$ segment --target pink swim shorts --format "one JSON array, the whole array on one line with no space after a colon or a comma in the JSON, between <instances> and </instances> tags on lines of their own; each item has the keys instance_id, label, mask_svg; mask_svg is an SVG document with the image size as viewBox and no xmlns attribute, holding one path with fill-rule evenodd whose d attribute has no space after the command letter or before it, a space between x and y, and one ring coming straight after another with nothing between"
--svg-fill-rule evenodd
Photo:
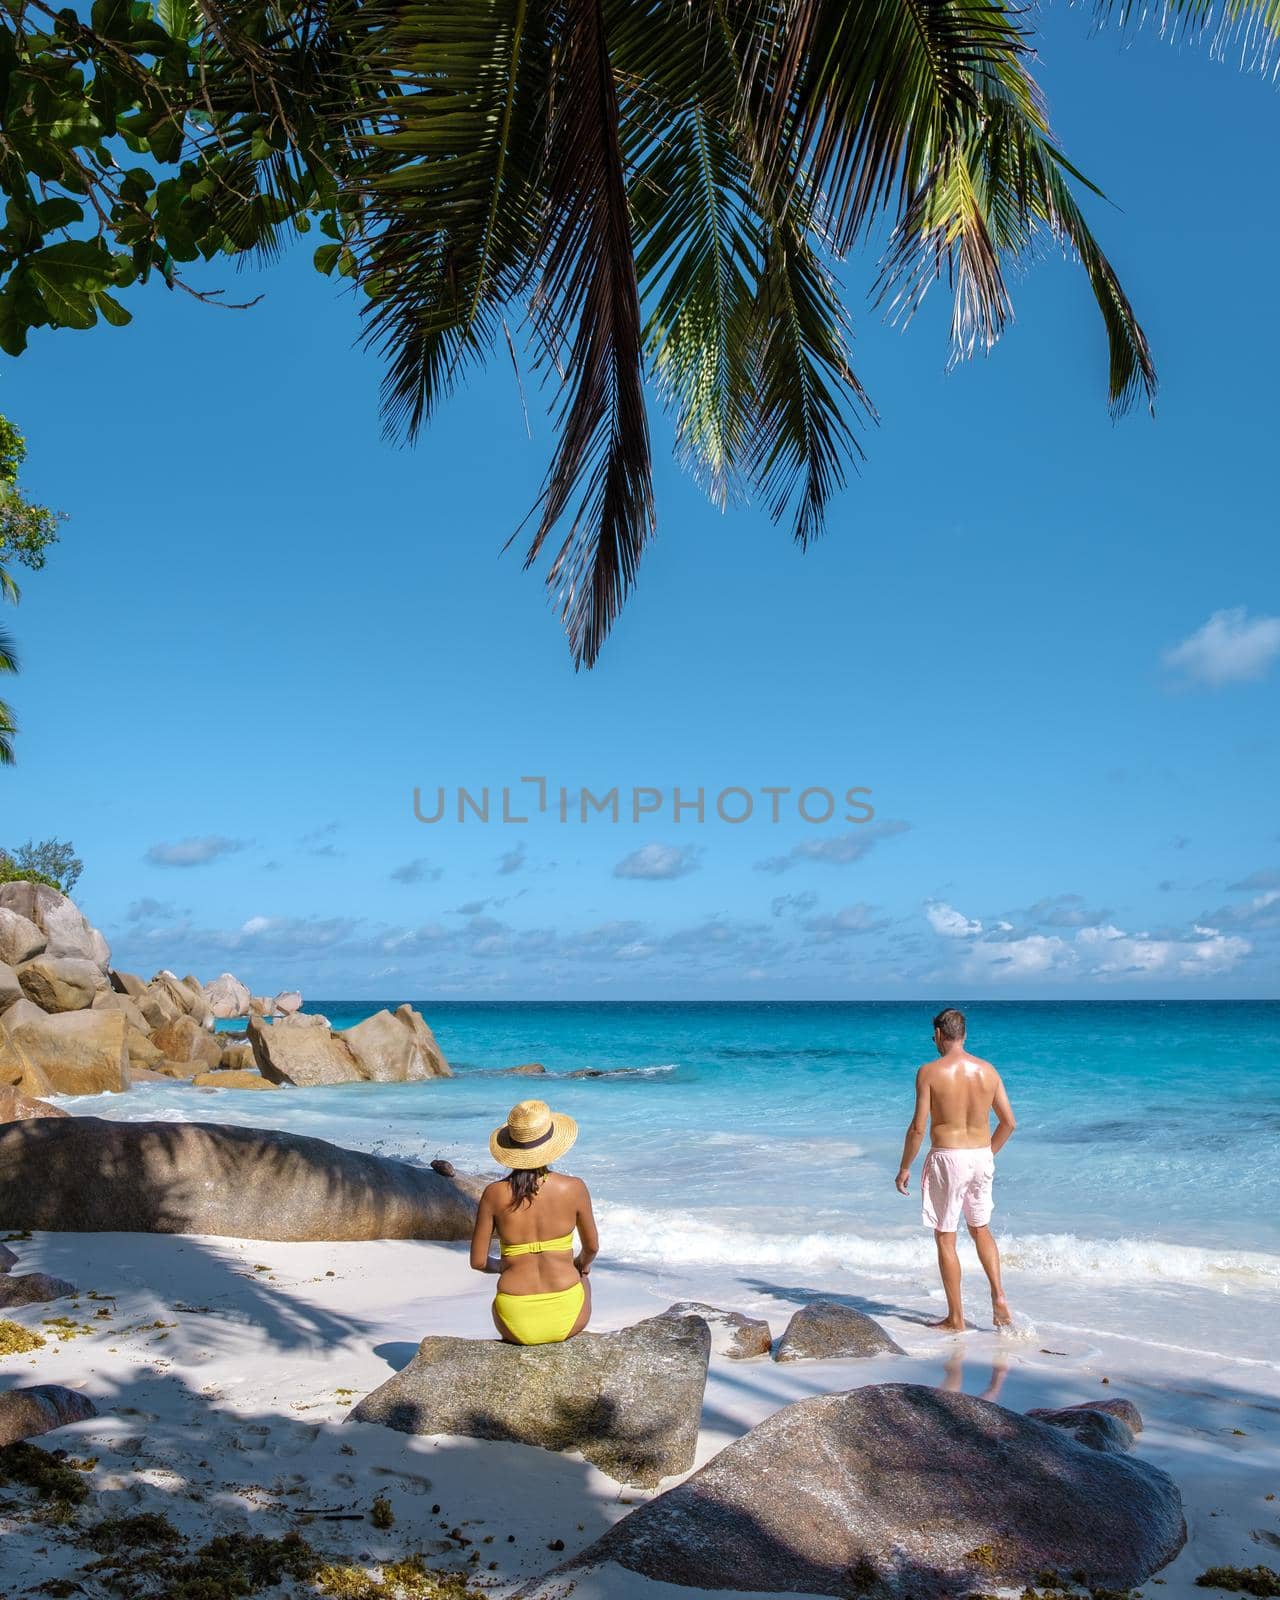
<instances>
[{"instance_id":1,"label":"pink swim shorts","mask_svg":"<svg viewBox=\"0 0 1280 1600\"><path fill-rule=\"evenodd\" d=\"M940 1232L956 1232L961 1216L971 1226L986 1226L990 1221L993 1210L994 1155L989 1147L960 1149L932 1149L925 1160L921 1181L922 1219L925 1226Z\"/></svg>"}]
</instances>

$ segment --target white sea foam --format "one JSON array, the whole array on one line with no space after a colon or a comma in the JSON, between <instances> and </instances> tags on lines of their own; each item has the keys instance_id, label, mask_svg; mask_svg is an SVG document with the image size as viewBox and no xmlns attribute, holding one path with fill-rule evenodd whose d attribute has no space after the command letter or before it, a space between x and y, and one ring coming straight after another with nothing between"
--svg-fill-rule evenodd
<instances>
[{"instance_id":1,"label":"white sea foam","mask_svg":"<svg viewBox=\"0 0 1280 1600\"><path fill-rule=\"evenodd\" d=\"M863 1272L891 1276L933 1270L935 1255L933 1241L926 1233L905 1237L872 1237L849 1232L790 1234L758 1232L748 1227L729 1226L682 1211L654 1211L606 1205L599 1207L610 1253L634 1262L737 1267L844 1267ZM1066 1234L1002 1235L1000 1241L1005 1266L1034 1275L1096 1284L1146 1282L1226 1287L1234 1283L1269 1289L1280 1288L1280 1256L1255 1252L1209 1249L1157 1240L1083 1238Z\"/></svg>"}]
</instances>

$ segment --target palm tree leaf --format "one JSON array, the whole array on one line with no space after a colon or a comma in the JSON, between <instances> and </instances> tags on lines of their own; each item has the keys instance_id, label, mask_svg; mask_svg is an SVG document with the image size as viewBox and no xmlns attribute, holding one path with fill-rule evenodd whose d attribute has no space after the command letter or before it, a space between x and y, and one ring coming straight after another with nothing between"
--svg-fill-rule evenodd
<instances>
[{"instance_id":1,"label":"palm tree leaf","mask_svg":"<svg viewBox=\"0 0 1280 1600\"><path fill-rule=\"evenodd\" d=\"M998 76L1033 105L1036 90L1020 64L1027 42L1009 10L997 0L797 0L776 7L772 24L761 29L752 91L776 182L806 170L813 185L825 194L833 221L833 243L842 253L886 209L900 214L945 155L981 117L981 80Z\"/></svg>"},{"instance_id":2,"label":"palm tree leaf","mask_svg":"<svg viewBox=\"0 0 1280 1600\"><path fill-rule=\"evenodd\" d=\"M874 420L874 408L848 365L847 324L833 280L789 211L770 226L765 236L763 268L756 297L754 355L757 378L750 448L752 481L763 491L775 522L787 517L795 501L794 538L803 547L823 531L826 508L833 493L845 483L845 463L863 456L848 420L851 410Z\"/></svg>"},{"instance_id":3,"label":"palm tree leaf","mask_svg":"<svg viewBox=\"0 0 1280 1600\"><path fill-rule=\"evenodd\" d=\"M1165 0L1150 8L1133 0L1094 0L1094 14L1100 24L1115 21L1123 31L1154 24L1163 36L1174 42L1208 42L1211 54L1222 60L1237 55L1242 68L1264 72L1274 77L1280 75L1280 0Z\"/></svg>"},{"instance_id":4,"label":"palm tree leaf","mask_svg":"<svg viewBox=\"0 0 1280 1600\"><path fill-rule=\"evenodd\" d=\"M637 50L627 49L627 29L613 55L631 82L624 125L629 160L638 275L646 311L645 352L666 404L675 412L677 452L722 507L743 494L741 463L753 409L751 347L762 237L756 195L733 123L739 85L715 28L696 24L685 7L663 5L646 15Z\"/></svg>"},{"instance_id":5,"label":"palm tree leaf","mask_svg":"<svg viewBox=\"0 0 1280 1600\"><path fill-rule=\"evenodd\" d=\"M953 348L957 356L969 355L977 343L990 348L1011 311L999 260L1031 256L1049 241L1069 249L1083 264L1101 314L1109 345L1109 401L1114 414L1124 413L1143 397L1153 402L1157 379L1147 340L1113 267L1097 243L1071 190L1071 179L1097 194L1098 190L1064 158L1036 116L1027 116L1015 97L991 94L983 127L961 147L949 151L940 171L918 192L892 240L879 279L879 296L895 317L909 318L936 277L948 277L955 293L952 327ZM980 235L985 247L971 251L971 241ZM993 261L995 275L983 278Z\"/></svg>"},{"instance_id":6,"label":"palm tree leaf","mask_svg":"<svg viewBox=\"0 0 1280 1600\"><path fill-rule=\"evenodd\" d=\"M575 0L561 12L555 31L559 59L545 175L547 212L536 254L540 273L529 312L548 359L566 342L565 395L558 418L560 438L540 500L540 520L525 565L535 563L551 530L568 514L571 526L550 565L546 584L557 596L576 665L591 666L633 583L642 550L655 526L649 433L644 391L643 335L626 174L619 131L619 104L601 0Z\"/></svg>"},{"instance_id":7,"label":"palm tree leaf","mask_svg":"<svg viewBox=\"0 0 1280 1600\"><path fill-rule=\"evenodd\" d=\"M365 57L385 76L385 91L363 142L366 153L358 181L363 200L358 272L368 296L365 337L389 362L382 391L387 430L412 438L473 363L486 359L502 327L502 310L517 292L533 246L541 203L535 178L544 139L548 51L547 8L540 0L377 0L362 12Z\"/></svg>"}]
</instances>

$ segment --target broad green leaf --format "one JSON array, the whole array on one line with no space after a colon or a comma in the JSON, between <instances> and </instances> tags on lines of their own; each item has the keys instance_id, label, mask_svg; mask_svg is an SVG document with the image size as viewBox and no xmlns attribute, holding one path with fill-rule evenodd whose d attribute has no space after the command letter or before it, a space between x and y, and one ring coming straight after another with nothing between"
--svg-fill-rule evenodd
<instances>
[{"instance_id":1,"label":"broad green leaf","mask_svg":"<svg viewBox=\"0 0 1280 1600\"><path fill-rule=\"evenodd\" d=\"M132 313L105 290L99 290L94 297L96 306L108 323L117 327L124 326L132 322Z\"/></svg>"}]
</instances>

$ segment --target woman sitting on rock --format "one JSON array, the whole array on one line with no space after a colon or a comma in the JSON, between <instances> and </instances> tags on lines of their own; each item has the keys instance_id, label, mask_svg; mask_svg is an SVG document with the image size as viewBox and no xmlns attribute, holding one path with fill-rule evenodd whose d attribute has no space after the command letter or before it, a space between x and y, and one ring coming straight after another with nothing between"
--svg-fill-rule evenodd
<instances>
[{"instance_id":1,"label":"woman sitting on rock","mask_svg":"<svg viewBox=\"0 0 1280 1600\"><path fill-rule=\"evenodd\" d=\"M526 1100L512 1108L506 1124L490 1135L490 1151L498 1163L511 1169L508 1176L488 1185L480 1198L469 1261L476 1271L500 1274L492 1314L502 1340L524 1346L561 1342L581 1332L589 1324L591 1298L587 1275L598 1252L598 1237L588 1189L581 1179L550 1171L551 1164L569 1151L577 1136L577 1123L565 1114L553 1113L542 1100ZM495 1234L500 1242L501 1260L491 1260L489 1252ZM582 1244L577 1256L572 1255L575 1228Z\"/></svg>"}]
</instances>

